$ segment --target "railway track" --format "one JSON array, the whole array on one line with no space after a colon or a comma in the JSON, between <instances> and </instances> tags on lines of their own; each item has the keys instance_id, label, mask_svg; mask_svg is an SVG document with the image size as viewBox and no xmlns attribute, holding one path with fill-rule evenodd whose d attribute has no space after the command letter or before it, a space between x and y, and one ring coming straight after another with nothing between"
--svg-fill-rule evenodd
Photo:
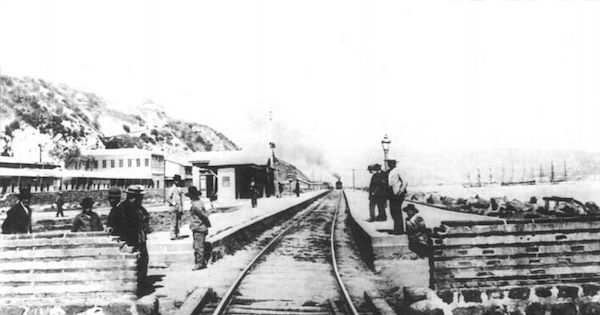
<instances>
[{"instance_id":1,"label":"railway track","mask_svg":"<svg viewBox=\"0 0 600 315\"><path fill-rule=\"evenodd\" d=\"M200 314L289 314L374 314L370 309L357 309L343 283L337 267L335 233L337 215L343 201L343 195L339 192L333 192L325 197L317 204L309 209L281 232L271 239L243 270L217 304L210 304L204 307Z\"/></svg>"}]
</instances>

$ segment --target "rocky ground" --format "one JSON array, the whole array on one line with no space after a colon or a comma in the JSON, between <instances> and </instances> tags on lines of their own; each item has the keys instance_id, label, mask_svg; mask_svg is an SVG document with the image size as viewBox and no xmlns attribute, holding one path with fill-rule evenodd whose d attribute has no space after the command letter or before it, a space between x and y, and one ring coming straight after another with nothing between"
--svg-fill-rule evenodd
<instances>
[{"instance_id":1,"label":"rocky ground","mask_svg":"<svg viewBox=\"0 0 600 315\"><path fill-rule=\"evenodd\" d=\"M499 218L516 219L543 218L553 218L583 216L595 216L600 215L600 207L593 202L581 202L577 200L567 201L560 201L557 206L551 205L549 209L546 208L543 200L533 197L526 201L522 201L517 199L510 199L506 197L486 199L476 195L470 198L455 198L434 193L412 192L407 195L407 199L413 201L443 208L452 211L476 214Z\"/></svg>"}]
</instances>

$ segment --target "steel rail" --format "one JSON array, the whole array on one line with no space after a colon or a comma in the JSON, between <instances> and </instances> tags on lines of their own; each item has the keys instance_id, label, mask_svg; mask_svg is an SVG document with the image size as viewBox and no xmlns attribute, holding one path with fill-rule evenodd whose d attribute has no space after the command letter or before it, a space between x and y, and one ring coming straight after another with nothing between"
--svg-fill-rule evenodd
<instances>
[{"instance_id":1,"label":"steel rail","mask_svg":"<svg viewBox=\"0 0 600 315\"><path fill-rule=\"evenodd\" d=\"M239 275L220 301L213 313L213 315L222 315L226 310L228 306L235 291L239 286L244 277L247 275L250 270L262 256L276 244L287 232L300 223L303 219L314 211L317 207L317 204L312 209L308 211L299 218L291 225L283 231L267 244L260 253L255 256L254 258Z\"/></svg>"},{"instance_id":2,"label":"steel rail","mask_svg":"<svg viewBox=\"0 0 600 315\"><path fill-rule=\"evenodd\" d=\"M347 289L343 283L337 264L335 235L336 225L338 215L340 208L341 200L343 196L343 193L340 193L340 197L335 211L331 229L331 235L330 239L331 243L331 255L332 263L334 270L335 277L337 281L338 286L342 292L347 309L353 315L358 315L359 313L352 300Z\"/></svg>"}]
</instances>

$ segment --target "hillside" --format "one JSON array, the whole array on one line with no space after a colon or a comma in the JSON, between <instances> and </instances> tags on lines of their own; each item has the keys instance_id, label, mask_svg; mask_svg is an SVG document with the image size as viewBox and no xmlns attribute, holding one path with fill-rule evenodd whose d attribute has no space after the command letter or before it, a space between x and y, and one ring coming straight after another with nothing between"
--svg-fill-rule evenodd
<instances>
[{"instance_id":1,"label":"hillside","mask_svg":"<svg viewBox=\"0 0 600 315\"><path fill-rule=\"evenodd\" d=\"M212 128L195 122L180 121L169 116L160 105L147 101L138 106L134 106L127 112L113 109L105 100L94 94L78 90L62 84L55 84L41 79L0 76L1 91L0 100L0 155L37 160L41 150L42 159L46 162L54 162L59 163L79 154L80 150L98 148L138 148L164 152L174 155L184 155L189 152L202 151L237 150L237 146L225 136Z\"/></svg>"},{"instance_id":2,"label":"hillside","mask_svg":"<svg viewBox=\"0 0 600 315\"><path fill-rule=\"evenodd\" d=\"M274 163L274 168L276 169L276 173L275 182L286 182L292 179L298 178L305 181L309 181L308 177L293 165L286 162L280 159L276 159L278 160Z\"/></svg>"}]
</instances>

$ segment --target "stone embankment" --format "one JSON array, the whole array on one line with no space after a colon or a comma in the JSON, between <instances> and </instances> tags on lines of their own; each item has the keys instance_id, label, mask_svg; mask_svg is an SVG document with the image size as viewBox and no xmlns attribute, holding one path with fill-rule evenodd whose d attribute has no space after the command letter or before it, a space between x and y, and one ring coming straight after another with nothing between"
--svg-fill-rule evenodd
<instances>
[{"instance_id":1,"label":"stone embankment","mask_svg":"<svg viewBox=\"0 0 600 315\"><path fill-rule=\"evenodd\" d=\"M590 314L600 314L600 268L600 241L597 237L600 218L566 218L564 219L465 221L442 222L442 226L432 237L432 255L430 259L431 288L405 288L406 314Z\"/></svg>"},{"instance_id":2,"label":"stone embankment","mask_svg":"<svg viewBox=\"0 0 600 315\"><path fill-rule=\"evenodd\" d=\"M0 314L75 314L95 307L102 310L105 314L136 314L144 309L152 309L153 305L144 305L136 303L137 280L136 276L137 254L127 252L122 243L101 232L76 233L64 232L49 232L36 234L0 235Z\"/></svg>"}]
</instances>

